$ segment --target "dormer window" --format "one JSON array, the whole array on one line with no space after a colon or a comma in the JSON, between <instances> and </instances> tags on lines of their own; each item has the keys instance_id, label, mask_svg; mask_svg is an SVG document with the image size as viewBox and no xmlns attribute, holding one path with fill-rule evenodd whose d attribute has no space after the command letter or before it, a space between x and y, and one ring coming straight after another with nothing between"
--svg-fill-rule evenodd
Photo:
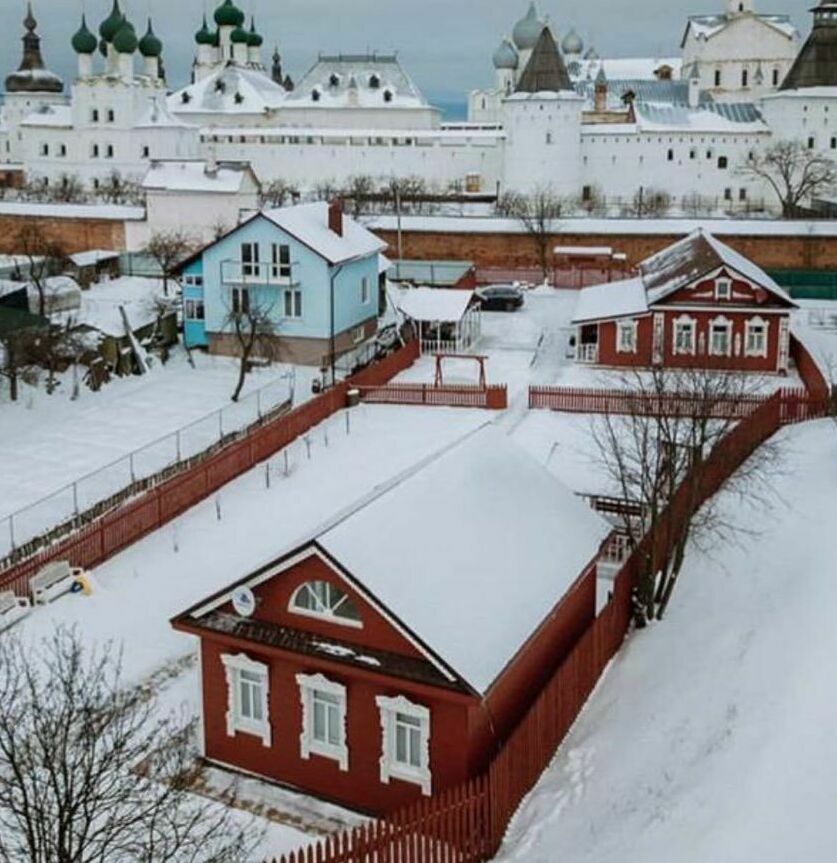
<instances>
[{"instance_id":1,"label":"dormer window","mask_svg":"<svg viewBox=\"0 0 837 863\"><path fill-rule=\"evenodd\" d=\"M716 300L722 301L731 299L731 290L732 284L730 278L718 278L715 283L715 294Z\"/></svg>"},{"instance_id":2,"label":"dormer window","mask_svg":"<svg viewBox=\"0 0 837 863\"><path fill-rule=\"evenodd\" d=\"M369 85L370 89L379 89L381 84L381 78L376 74L372 74L369 79Z\"/></svg>"},{"instance_id":3,"label":"dormer window","mask_svg":"<svg viewBox=\"0 0 837 863\"><path fill-rule=\"evenodd\" d=\"M294 592L290 602L290 611L306 616L320 618L344 625L358 627L362 626L360 615L356 606L345 591L329 582L317 580L304 583Z\"/></svg>"},{"instance_id":4,"label":"dormer window","mask_svg":"<svg viewBox=\"0 0 837 863\"><path fill-rule=\"evenodd\" d=\"M383 92L383 98L385 103L391 103L393 99L393 93L388 89Z\"/></svg>"},{"instance_id":5,"label":"dormer window","mask_svg":"<svg viewBox=\"0 0 837 863\"><path fill-rule=\"evenodd\" d=\"M236 104L242 104L244 101L244 96L239 92L237 92L234 97L234 100Z\"/></svg>"},{"instance_id":6,"label":"dormer window","mask_svg":"<svg viewBox=\"0 0 837 863\"><path fill-rule=\"evenodd\" d=\"M184 104L188 104L191 100L191 94L188 92L184 91L181 95L181 102Z\"/></svg>"},{"instance_id":7,"label":"dormer window","mask_svg":"<svg viewBox=\"0 0 837 863\"><path fill-rule=\"evenodd\" d=\"M321 97L319 90L315 89L314 89L311 94L311 98L313 102L319 102Z\"/></svg>"},{"instance_id":8,"label":"dormer window","mask_svg":"<svg viewBox=\"0 0 837 863\"><path fill-rule=\"evenodd\" d=\"M224 81L218 80L215 84L215 91L219 93L224 93L226 90L226 85Z\"/></svg>"},{"instance_id":9,"label":"dormer window","mask_svg":"<svg viewBox=\"0 0 837 863\"><path fill-rule=\"evenodd\" d=\"M340 83L340 77L336 73L332 73L329 78L329 86L333 88L339 87Z\"/></svg>"}]
</instances>

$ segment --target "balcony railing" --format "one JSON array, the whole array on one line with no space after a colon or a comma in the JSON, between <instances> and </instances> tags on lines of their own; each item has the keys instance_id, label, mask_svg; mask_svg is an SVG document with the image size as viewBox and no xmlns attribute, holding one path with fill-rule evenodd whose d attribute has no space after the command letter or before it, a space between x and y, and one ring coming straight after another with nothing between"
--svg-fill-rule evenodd
<instances>
[{"instance_id":1,"label":"balcony railing","mask_svg":"<svg viewBox=\"0 0 837 863\"><path fill-rule=\"evenodd\" d=\"M231 260L221 262L221 282L226 285L263 285L290 286L297 283L294 277L293 267L289 265L282 265L265 262L255 262L251 263Z\"/></svg>"}]
</instances>

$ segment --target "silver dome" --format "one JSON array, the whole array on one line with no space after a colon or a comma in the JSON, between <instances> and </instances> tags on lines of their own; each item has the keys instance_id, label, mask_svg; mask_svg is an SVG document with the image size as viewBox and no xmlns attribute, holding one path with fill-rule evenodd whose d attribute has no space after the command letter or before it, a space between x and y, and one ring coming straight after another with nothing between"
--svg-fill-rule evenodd
<instances>
[{"instance_id":1,"label":"silver dome","mask_svg":"<svg viewBox=\"0 0 837 863\"><path fill-rule=\"evenodd\" d=\"M493 64L496 69L517 69L519 62L519 56L517 51L509 39L504 38L500 45L494 53L493 58Z\"/></svg>"},{"instance_id":2,"label":"silver dome","mask_svg":"<svg viewBox=\"0 0 837 863\"><path fill-rule=\"evenodd\" d=\"M573 28L565 37L561 44L561 50L564 55L581 55L584 48L584 44L581 38Z\"/></svg>"},{"instance_id":3,"label":"silver dome","mask_svg":"<svg viewBox=\"0 0 837 863\"><path fill-rule=\"evenodd\" d=\"M544 25L538 18L534 2L531 2L527 13L522 19L518 21L513 30L513 41L518 50L531 50L535 45L543 29Z\"/></svg>"}]
</instances>

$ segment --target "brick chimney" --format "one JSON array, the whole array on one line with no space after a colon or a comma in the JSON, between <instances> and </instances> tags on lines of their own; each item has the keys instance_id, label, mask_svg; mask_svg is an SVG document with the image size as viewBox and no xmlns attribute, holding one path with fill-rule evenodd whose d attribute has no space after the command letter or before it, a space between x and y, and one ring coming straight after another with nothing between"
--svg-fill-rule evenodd
<instances>
[{"instance_id":1,"label":"brick chimney","mask_svg":"<svg viewBox=\"0 0 837 863\"><path fill-rule=\"evenodd\" d=\"M342 237L343 235L343 208L341 198L336 198L329 204L328 213L328 226L331 231Z\"/></svg>"}]
</instances>

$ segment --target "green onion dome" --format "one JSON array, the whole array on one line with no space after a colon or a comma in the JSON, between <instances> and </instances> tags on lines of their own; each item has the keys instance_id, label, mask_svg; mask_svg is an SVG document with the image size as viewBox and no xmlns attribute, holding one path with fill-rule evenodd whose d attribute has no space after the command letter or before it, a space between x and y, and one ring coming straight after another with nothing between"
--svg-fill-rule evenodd
<instances>
[{"instance_id":1,"label":"green onion dome","mask_svg":"<svg viewBox=\"0 0 837 863\"><path fill-rule=\"evenodd\" d=\"M244 24L245 16L243 12L230 0L224 0L224 3L215 10L214 17L215 23L219 26L225 26L240 27Z\"/></svg>"},{"instance_id":2,"label":"green onion dome","mask_svg":"<svg viewBox=\"0 0 837 863\"><path fill-rule=\"evenodd\" d=\"M248 33L244 28L239 26L232 33L230 37L232 44L249 44L250 37Z\"/></svg>"},{"instance_id":3,"label":"green onion dome","mask_svg":"<svg viewBox=\"0 0 837 863\"><path fill-rule=\"evenodd\" d=\"M248 36L249 47L260 48L263 44L263 37L256 31L254 18L251 18L251 24Z\"/></svg>"},{"instance_id":4,"label":"green onion dome","mask_svg":"<svg viewBox=\"0 0 837 863\"><path fill-rule=\"evenodd\" d=\"M132 54L137 50L138 44L138 40L133 25L125 19L121 27L115 36L112 43L115 50L121 54Z\"/></svg>"},{"instance_id":5,"label":"green onion dome","mask_svg":"<svg viewBox=\"0 0 837 863\"><path fill-rule=\"evenodd\" d=\"M138 46L141 56L148 58L158 58L162 55L163 46L161 40L154 34L151 20L149 17L147 30L145 34L139 41Z\"/></svg>"},{"instance_id":6,"label":"green onion dome","mask_svg":"<svg viewBox=\"0 0 837 863\"><path fill-rule=\"evenodd\" d=\"M195 40L198 45L214 45L216 41L215 36L209 31L205 14L204 15L201 28L195 35Z\"/></svg>"},{"instance_id":7,"label":"green onion dome","mask_svg":"<svg viewBox=\"0 0 837 863\"><path fill-rule=\"evenodd\" d=\"M88 29L84 15L83 15L80 29L75 34L72 38L71 43L73 50L78 54L90 55L94 53L97 47L98 42L95 35Z\"/></svg>"},{"instance_id":8,"label":"green onion dome","mask_svg":"<svg viewBox=\"0 0 837 863\"><path fill-rule=\"evenodd\" d=\"M114 0L112 11L108 17L101 25L99 29L99 33L102 39L106 42L112 42L123 23L125 18L119 6L118 0Z\"/></svg>"}]
</instances>

